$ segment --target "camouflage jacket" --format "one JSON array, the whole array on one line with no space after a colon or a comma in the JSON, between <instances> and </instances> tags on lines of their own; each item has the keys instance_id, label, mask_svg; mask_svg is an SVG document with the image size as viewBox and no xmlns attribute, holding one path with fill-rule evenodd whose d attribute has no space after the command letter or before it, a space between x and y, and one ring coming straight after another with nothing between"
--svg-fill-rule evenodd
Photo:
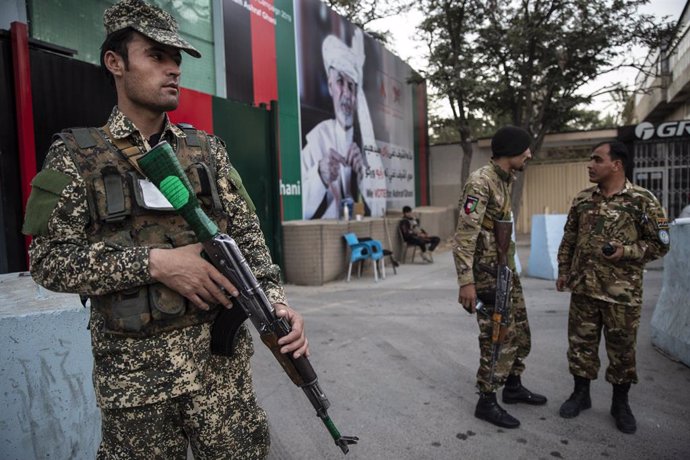
<instances>
[{"instance_id":1,"label":"camouflage jacket","mask_svg":"<svg viewBox=\"0 0 690 460\"><path fill-rule=\"evenodd\" d=\"M89 225L90 213L85 183L65 144L58 140L51 146L40 174L50 178L42 187L43 201L29 201L24 231L34 236L30 247L31 273L35 281L53 291L77 293L81 295L97 295L129 289L154 282L149 273L149 247L126 247L100 241L90 243L86 230ZM210 352L210 325L206 323L166 332L147 338L118 337L102 333L103 317L92 309L90 321L94 359L94 382L98 404L103 408L131 407L158 402L201 389L207 375ZM231 179L231 167L223 142L209 135L211 152L216 166L215 175L221 203L230 220L228 228L224 230L235 239L271 302L286 302L280 279L280 269L272 263L256 216L238 190L237 179ZM134 124L115 107L106 123L114 138L129 138L136 146L149 146ZM173 147L185 133L166 118L164 131L161 138L169 141ZM46 215L43 220L28 227L29 215ZM33 182L32 196L38 186ZM246 344L239 349L248 350Z\"/></svg>"},{"instance_id":2,"label":"camouflage jacket","mask_svg":"<svg viewBox=\"0 0 690 460\"><path fill-rule=\"evenodd\" d=\"M493 231L493 220L511 220L511 193L514 176L507 172L491 161L489 165L483 166L469 175L459 202L459 217L454 238L453 251L459 286L475 283L478 292L495 289L495 276L489 273L496 264L497 256ZM511 241L511 247L507 264L514 270L514 245Z\"/></svg>"},{"instance_id":3,"label":"camouflage jacket","mask_svg":"<svg viewBox=\"0 0 690 460\"><path fill-rule=\"evenodd\" d=\"M605 301L625 305L642 305L642 276L645 263L663 256L669 249L668 224L664 210L650 191L626 181L625 187L618 193L608 198L602 195L597 185L586 189L576 196L569 212L558 254L559 277L567 277L568 285L573 293L585 295ZM601 248L608 242L618 242L624 246L623 258L617 262L606 261Z\"/></svg>"}]
</instances>

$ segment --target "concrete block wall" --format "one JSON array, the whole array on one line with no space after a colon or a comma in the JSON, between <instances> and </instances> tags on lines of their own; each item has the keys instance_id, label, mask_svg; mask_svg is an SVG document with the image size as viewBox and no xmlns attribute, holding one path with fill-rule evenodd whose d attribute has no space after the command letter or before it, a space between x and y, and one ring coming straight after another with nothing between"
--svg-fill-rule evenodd
<instances>
[{"instance_id":1,"label":"concrete block wall","mask_svg":"<svg viewBox=\"0 0 690 460\"><path fill-rule=\"evenodd\" d=\"M365 218L360 221L352 220L348 221L332 220L289 221L283 223L284 259L284 273L287 283L302 285L320 285L346 276L349 257L349 253L343 235L352 231L359 237L368 237L381 241L384 248L392 251L400 258L401 241L397 229L401 214L384 218ZM419 216L421 225L431 234L438 235L442 240L446 240L455 233L456 211L453 207L421 207L414 210ZM373 274L370 264L365 264L364 276Z\"/></svg>"},{"instance_id":2,"label":"concrete block wall","mask_svg":"<svg viewBox=\"0 0 690 460\"><path fill-rule=\"evenodd\" d=\"M439 236L443 242L453 235L454 235L457 221L456 214L456 207L452 206L443 207L439 206L430 206L417 208L415 210L419 217L420 225L426 230L428 234Z\"/></svg>"},{"instance_id":3,"label":"concrete block wall","mask_svg":"<svg viewBox=\"0 0 690 460\"><path fill-rule=\"evenodd\" d=\"M285 261L284 272L286 281L293 284L304 285L320 285L346 276L349 259L349 253L343 235L350 232L354 233L359 237L369 237L380 241L385 249L392 249L395 253L398 243L397 236L393 233L397 227L397 220L388 219L388 227L394 248L389 248L383 218L365 218L361 221L318 220L310 221L291 221L283 223L283 232ZM371 264L366 264L362 275L373 276Z\"/></svg>"},{"instance_id":4,"label":"concrete block wall","mask_svg":"<svg viewBox=\"0 0 690 460\"><path fill-rule=\"evenodd\" d=\"M0 459L94 459L100 439L100 413L96 405L92 381L93 358L91 352L90 335L87 329L89 311L81 305L78 296L50 292L36 285L27 273L0 274L0 395Z\"/></svg>"},{"instance_id":5,"label":"concrete block wall","mask_svg":"<svg viewBox=\"0 0 690 460\"><path fill-rule=\"evenodd\" d=\"M322 255L321 226L307 225L308 221L293 221L283 225L284 276L287 281L295 284L314 285L322 285L323 262Z\"/></svg>"},{"instance_id":6,"label":"concrete block wall","mask_svg":"<svg viewBox=\"0 0 690 460\"><path fill-rule=\"evenodd\" d=\"M688 262L690 258L690 218L676 219L676 221L669 227L671 246L669 253L664 257L664 269L662 289L651 320L651 339L653 344L663 350L671 356L690 366L690 297L687 292L690 285L690 270L688 270Z\"/></svg>"}]
</instances>

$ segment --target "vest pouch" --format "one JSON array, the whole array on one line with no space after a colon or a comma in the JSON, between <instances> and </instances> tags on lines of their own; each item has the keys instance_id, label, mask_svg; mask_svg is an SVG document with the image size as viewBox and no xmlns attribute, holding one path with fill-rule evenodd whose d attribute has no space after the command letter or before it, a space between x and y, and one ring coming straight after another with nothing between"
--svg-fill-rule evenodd
<instances>
[{"instance_id":1,"label":"vest pouch","mask_svg":"<svg viewBox=\"0 0 690 460\"><path fill-rule=\"evenodd\" d=\"M92 305L104 316L104 332L125 335L137 335L141 334L152 319L149 305L148 285L125 291L119 291L110 295L100 296L95 296L91 298Z\"/></svg>"},{"instance_id":2,"label":"vest pouch","mask_svg":"<svg viewBox=\"0 0 690 460\"><path fill-rule=\"evenodd\" d=\"M111 223L123 222L131 213L131 194L124 177L113 167L105 167L101 172L101 176L93 179L92 188L94 194L93 200L97 213L98 217L102 222Z\"/></svg>"},{"instance_id":3,"label":"vest pouch","mask_svg":"<svg viewBox=\"0 0 690 460\"><path fill-rule=\"evenodd\" d=\"M185 171L195 194L205 208L209 209L220 210L222 209L217 188L215 182L215 178L213 174L206 164L199 162L190 165Z\"/></svg>"},{"instance_id":4,"label":"vest pouch","mask_svg":"<svg viewBox=\"0 0 690 460\"><path fill-rule=\"evenodd\" d=\"M185 230L174 234L167 234L166 237L174 249L175 248L182 247L187 245L194 244L198 242L197 238L193 231L189 230Z\"/></svg>"},{"instance_id":5,"label":"vest pouch","mask_svg":"<svg viewBox=\"0 0 690 460\"><path fill-rule=\"evenodd\" d=\"M187 302L185 298L176 292L161 283L156 283L148 286L148 297L150 308L152 318L156 321L167 320L179 317L185 314L187 307Z\"/></svg>"}]
</instances>

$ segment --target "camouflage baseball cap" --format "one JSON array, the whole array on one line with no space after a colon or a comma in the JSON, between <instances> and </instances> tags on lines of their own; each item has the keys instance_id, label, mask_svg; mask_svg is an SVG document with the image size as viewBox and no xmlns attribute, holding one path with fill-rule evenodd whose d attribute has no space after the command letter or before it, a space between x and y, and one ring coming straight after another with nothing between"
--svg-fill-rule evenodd
<instances>
[{"instance_id":1,"label":"camouflage baseball cap","mask_svg":"<svg viewBox=\"0 0 690 460\"><path fill-rule=\"evenodd\" d=\"M194 57L199 58L202 54L178 34L178 25L174 17L167 12L142 0L121 0L105 11L103 19L107 35L127 27L131 27L151 39L162 44L169 45L183 50Z\"/></svg>"}]
</instances>

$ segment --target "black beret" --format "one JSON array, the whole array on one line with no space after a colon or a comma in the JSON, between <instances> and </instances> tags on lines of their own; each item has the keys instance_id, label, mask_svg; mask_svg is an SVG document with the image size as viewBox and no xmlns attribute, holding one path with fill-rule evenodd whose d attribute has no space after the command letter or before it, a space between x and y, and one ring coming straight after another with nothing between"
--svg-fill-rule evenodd
<instances>
[{"instance_id":1,"label":"black beret","mask_svg":"<svg viewBox=\"0 0 690 460\"><path fill-rule=\"evenodd\" d=\"M491 142L491 146L493 157L510 156L514 156L519 155L529 148L532 142L532 138L526 130L512 125L508 125L499 129L492 138Z\"/></svg>"}]
</instances>

